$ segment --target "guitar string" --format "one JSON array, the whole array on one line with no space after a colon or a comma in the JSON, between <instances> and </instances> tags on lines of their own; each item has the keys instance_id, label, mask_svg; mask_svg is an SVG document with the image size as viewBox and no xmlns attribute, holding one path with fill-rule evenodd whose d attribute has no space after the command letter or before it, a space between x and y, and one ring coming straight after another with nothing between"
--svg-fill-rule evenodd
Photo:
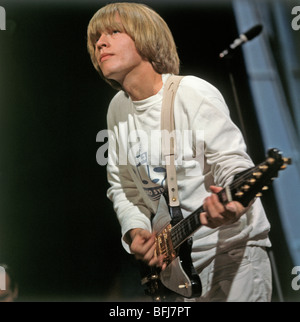
<instances>
[{"instance_id":1,"label":"guitar string","mask_svg":"<svg viewBox=\"0 0 300 322\"><path fill-rule=\"evenodd\" d=\"M203 207L201 206L187 217L183 219L180 223L174 226L171 230L171 236L173 243L175 238L175 243L179 238L180 240L180 235L182 235L182 231L184 234L188 230L189 226L193 226L194 216L201 212L200 209ZM255 166L244 173L239 177L231 184L228 186L232 189L238 188L239 187L244 183L246 179L249 179L249 173L250 171L252 175L256 170L259 170L261 166L266 165L267 162L265 161L256 166ZM198 226L196 223L196 228L200 228L201 224ZM174 247L179 247L175 245L174 245ZM189 235L185 237L186 239ZM190 228L189 231L191 230Z\"/></svg>"}]
</instances>

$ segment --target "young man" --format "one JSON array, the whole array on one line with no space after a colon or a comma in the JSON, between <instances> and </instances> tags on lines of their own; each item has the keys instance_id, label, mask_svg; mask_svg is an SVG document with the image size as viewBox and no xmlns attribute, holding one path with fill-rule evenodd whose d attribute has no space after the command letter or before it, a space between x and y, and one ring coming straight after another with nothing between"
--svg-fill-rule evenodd
<instances>
[{"instance_id":1,"label":"young man","mask_svg":"<svg viewBox=\"0 0 300 322\"><path fill-rule=\"evenodd\" d=\"M88 50L94 66L104 80L119 91L112 100L109 107L107 117L109 133L109 143L107 173L110 186L107 195L112 200L122 231L122 242L125 249L151 266L160 266L165 270L165 265L161 256L155 256L155 235L151 227L151 216L156 213L160 195L166 191L166 168L162 159L159 141L155 140L156 134L160 132L162 99L166 82L170 75L179 73L179 61L173 37L166 23L157 13L147 6L134 3L112 3L100 9L92 18L88 27ZM200 219L203 226L194 234L191 257L195 268L201 279L203 290L199 301L271 301L271 272L269 260L265 248L271 245L268 236L270 226L260 201L256 201L246 209L239 202L232 202L225 206L219 202L216 193L231 182L235 174L252 166L252 162L246 152L246 147L240 132L230 118L228 108L222 96L217 89L202 79L192 76L185 76L181 81L174 101L174 114L176 134L176 148L183 154L177 159L176 168L180 205L184 218L203 203L205 212L200 213ZM181 139L185 137L183 132L192 133L191 140L185 140L183 147Z\"/></svg>"}]
</instances>

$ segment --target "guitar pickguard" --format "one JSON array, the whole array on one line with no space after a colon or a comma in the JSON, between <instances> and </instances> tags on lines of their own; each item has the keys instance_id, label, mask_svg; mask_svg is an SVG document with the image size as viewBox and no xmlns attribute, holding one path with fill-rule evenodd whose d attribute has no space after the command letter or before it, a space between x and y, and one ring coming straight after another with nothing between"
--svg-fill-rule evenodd
<instances>
[{"instance_id":1,"label":"guitar pickguard","mask_svg":"<svg viewBox=\"0 0 300 322\"><path fill-rule=\"evenodd\" d=\"M169 224L170 224L171 218L170 219L169 209L166 201L163 195L160 198L157 211L155 216L153 217L152 222L152 227L153 231L157 233L161 231Z\"/></svg>"},{"instance_id":2,"label":"guitar pickguard","mask_svg":"<svg viewBox=\"0 0 300 322\"><path fill-rule=\"evenodd\" d=\"M160 279L163 285L172 291L182 296L187 297L191 297L192 295L192 284L188 276L183 269L180 260L179 256L178 256L167 266L165 270L163 270L160 274Z\"/></svg>"}]
</instances>

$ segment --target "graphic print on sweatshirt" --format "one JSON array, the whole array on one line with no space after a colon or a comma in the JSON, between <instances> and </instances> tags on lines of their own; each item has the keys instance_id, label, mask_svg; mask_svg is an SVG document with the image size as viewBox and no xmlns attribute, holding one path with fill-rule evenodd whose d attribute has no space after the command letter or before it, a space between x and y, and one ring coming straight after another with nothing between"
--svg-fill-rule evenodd
<instances>
[{"instance_id":1,"label":"graphic print on sweatshirt","mask_svg":"<svg viewBox=\"0 0 300 322\"><path fill-rule=\"evenodd\" d=\"M161 194L164 192L164 185L166 178L166 168L159 166L150 166L148 161L149 161L147 152L143 152L139 149L135 156L135 166L133 166L133 170L137 176L141 181L143 188L151 200L155 201L160 199Z\"/></svg>"}]
</instances>

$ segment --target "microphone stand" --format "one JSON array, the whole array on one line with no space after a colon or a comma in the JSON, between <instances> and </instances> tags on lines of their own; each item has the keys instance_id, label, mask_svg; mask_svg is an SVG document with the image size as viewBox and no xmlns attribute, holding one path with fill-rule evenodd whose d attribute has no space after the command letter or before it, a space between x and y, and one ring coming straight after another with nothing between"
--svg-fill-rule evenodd
<instances>
[{"instance_id":1,"label":"microphone stand","mask_svg":"<svg viewBox=\"0 0 300 322\"><path fill-rule=\"evenodd\" d=\"M235 82L231 66L231 63L233 56L231 52L230 54L226 55L225 58L227 64L227 68L234 99L235 104L241 131L243 135L243 136L250 155L250 147L247 136L246 131L246 129L243 116L242 117L242 112L241 107L238 96Z\"/></svg>"},{"instance_id":2,"label":"microphone stand","mask_svg":"<svg viewBox=\"0 0 300 322\"><path fill-rule=\"evenodd\" d=\"M247 145L249 155L251 155L249 142L248 141L244 119L242 115L242 112L241 107L237 93L237 90L232 70L232 62L233 54L232 52L225 56L220 56L224 61L224 58L227 64L227 68L234 99L235 104L241 131L243 135L245 141L246 147ZM282 290L276 264L272 248L268 246L267 250L273 274L274 282L275 283L278 296L279 302L284 302L283 293L282 295Z\"/></svg>"}]
</instances>

